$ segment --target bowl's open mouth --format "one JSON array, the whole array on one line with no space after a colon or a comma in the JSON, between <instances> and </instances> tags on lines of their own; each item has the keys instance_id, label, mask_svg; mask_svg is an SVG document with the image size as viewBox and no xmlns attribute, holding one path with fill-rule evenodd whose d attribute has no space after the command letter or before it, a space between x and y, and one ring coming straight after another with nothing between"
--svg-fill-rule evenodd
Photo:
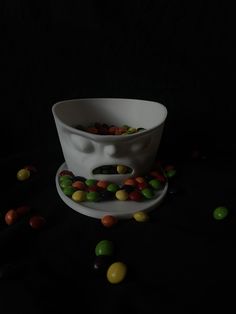
<instances>
[{"instance_id":1,"label":"bowl's open mouth","mask_svg":"<svg viewBox=\"0 0 236 314\"><path fill-rule=\"evenodd\" d=\"M128 166L124 165L117 165L111 164L113 165L102 165L93 169L92 173L94 174L92 175L118 175L131 174L133 173L133 169Z\"/></svg>"}]
</instances>

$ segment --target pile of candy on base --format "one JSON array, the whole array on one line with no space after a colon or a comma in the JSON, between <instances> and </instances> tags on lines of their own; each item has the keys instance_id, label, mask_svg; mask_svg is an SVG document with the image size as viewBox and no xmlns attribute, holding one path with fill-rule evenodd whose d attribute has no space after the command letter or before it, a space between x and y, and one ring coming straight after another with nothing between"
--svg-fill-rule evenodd
<instances>
[{"instance_id":1,"label":"pile of candy on base","mask_svg":"<svg viewBox=\"0 0 236 314\"><path fill-rule=\"evenodd\" d=\"M127 178L120 184L118 184L104 180L88 179L80 176L76 176L69 170L64 170L59 173L59 184L64 194L76 202L94 202L111 200L126 201L143 201L153 199L156 195L164 186L167 180L168 176L174 169L168 169L162 171L160 167L151 171L146 175ZM117 168L122 168L122 165L118 165Z\"/></svg>"}]
</instances>

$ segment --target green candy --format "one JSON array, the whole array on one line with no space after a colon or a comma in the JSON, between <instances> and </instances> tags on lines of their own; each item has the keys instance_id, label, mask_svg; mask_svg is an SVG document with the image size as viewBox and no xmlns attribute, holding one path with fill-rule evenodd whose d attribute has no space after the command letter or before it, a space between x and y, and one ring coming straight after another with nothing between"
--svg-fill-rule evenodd
<instances>
[{"instance_id":1,"label":"green candy","mask_svg":"<svg viewBox=\"0 0 236 314\"><path fill-rule=\"evenodd\" d=\"M94 183L95 185L97 181L94 179L87 179L85 182L86 185L89 186L89 187L94 185Z\"/></svg>"},{"instance_id":2,"label":"green candy","mask_svg":"<svg viewBox=\"0 0 236 314\"><path fill-rule=\"evenodd\" d=\"M219 220L223 220L228 214L228 210L227 208L223 206L220 206L216 208L215 209L213 212L213 215L214 219Z\"/></svg>"},{"instance_id":3,"label":"green candy","mask_svg":"<svg viewBox=\"0 0 236 314\"><path fill-rule=\"evenodd\" d=\"M86 195L87 202L88 201L90 201L94 202L98 201L99 197L99 193L95 191L91 191L90 193L89 191Z\"/></svg>"},{"instance_id":4,"label":"green candy","mask_svg":"<svg viewBox=\"0 0 236 314\"><path fill-rule=\"evenodd\" d=\"M171 178L175 176L176 174L176 170L174 169L172 169L165 172L165 173L168 178Z\"/></svg>"},{"instance_id":5,"label":"green candy","mask_svg":"<svg viewBox=\"0 0 236 314\"><path fill-rule=\"evenodd\" d=\"M149 199L153 198L154 194L152 190L153 189L147 188L145 188L141 190L142 195L146 198Z\"/></svg>"},{"instance_id":6,"label":"green candy","mask_svg":"<svg viewBox=\"0 0 236 314\"><path fill-rule=\"evenodd\" d=\"M59 177L59 181L62 182L65 180L71 179L70 180L73 178L71 175L64 175Z\"/></svg>"},{"instance_id":7,"label":"green candy","mask_svg":"<svg viewBox=\"0 0 236 314\"><path fill-rule=\"evenodd\" d=\"M155 179L153 179L149 181L149 183L152 187L153 188L156 190L159 190L161 188L161 184L159 180Z\"/></svg>"},{"instance_id":8,"label":"green candy","mask_svg":"<svg viewBox=\"0 0 236 314\"><path fill-rule=\"evenodd\" d=\"M65 179L60 182L60 186L61 188L65 188L71 186L72 184L72 180L70 179Z\"/></svg>"},{"instance_id":9,"label":"green candy","mask_svg":"<svg viewBox=\"0 0 236 314\"><path fill-rule=\"evenodd\" d=\"M76 190L77 189L71 186L65 186L67 187L63 188L63 193L67 196L72 196L72 195Z\"/></svg>"},{"instance_id":10,"label":"green candy","mask_svg":"<svg viewBox=\"0 0 236 314\"><path fill-rule=\"evenodd\" d=\"M95 248L95 252L96 256L105 255L110 256L112 255L114 250L114 246L112 242L108 240L103 240L101 241L97 244Z\"/></svg>"},{"instance_id":11,"label":"green candy","mask_svg":"<svg viewBox=\"0 0 236 314\"><path fill-rule=\"evenodd\" d=\"M117 184L113 183L112 183L107 186L107 190L114 193L119 189L119 186Z\"/></svg>"}]
</instances>

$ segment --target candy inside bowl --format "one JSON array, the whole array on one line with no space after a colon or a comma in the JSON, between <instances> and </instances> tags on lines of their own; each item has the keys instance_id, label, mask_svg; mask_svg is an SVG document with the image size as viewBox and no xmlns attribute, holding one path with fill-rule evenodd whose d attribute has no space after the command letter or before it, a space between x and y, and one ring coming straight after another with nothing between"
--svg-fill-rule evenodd
<instances>
[{"instance_id":1,"label":"candy inside bowl","mask_svg":"<svg viewBox=\"0 0 236 314\"><path fill-rule=\"evenodd\" d=\"M167 112L166 108L160 103L152 101L132 99L110 98L88 98L84 99L78 99L61 101L54 104L52 110L62 150L67 167L75 175L98 180L107 180L111 182L121 183L126 178L133 177L146 174L151 169L156 158L162 135ZM99 125L127 129L119 134L105 133L102 134L91 129L95 124ZM133 131L128 132L128 128Z\"/></svg>"}]
</instances>

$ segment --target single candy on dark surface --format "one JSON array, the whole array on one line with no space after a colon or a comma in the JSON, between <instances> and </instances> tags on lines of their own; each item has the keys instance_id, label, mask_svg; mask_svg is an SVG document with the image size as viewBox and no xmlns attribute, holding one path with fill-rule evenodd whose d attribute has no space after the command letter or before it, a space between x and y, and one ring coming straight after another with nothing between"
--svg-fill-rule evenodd
<instances>
[{"instance_id":1,"label":"single candy on dark surface","mask_svg":"<svg viewBox=\"0 0 236 314\"><path fill-rule=\"evenodd\" d=\"M33 229L38 230L42 229L45 226L46 222L45 218L43 216L37 215L35 215L31 217L29 221L29 224Z\"/></svg>"},{"instance_id":2,"label":"single candy on dark surface","mask_svg":"<svg viewBox=\"0 0 236 314\"><path fill-rule=\"evenodd\" d=\"M109 240L102 240L96 245L95 250L96 257L97 256L102 255L106 255L110 256L112 255L114 250L114 246L113 243Z\"/></svg>"},{"instance_id":3,"label":"single candy on dark surface","mask_svg":"<svg viewBox=\"0 0 236 314\"><path fill-rule=\"evenodd\" d=\"M107 271L107 278L109 282L113 284L117 284L121 282L125 279L127 272L127 267L125 263L118 261L110 265Z\"/></svg>"},{"instance_id":4,"label":"single candy on dark surface","mask_svg":"<svg viewBox=\"0 0 236 314\"><path fill-rule=\"evenodd\" d=\"M14 209L10 209L10 211L9 209L5 215L5 221L7 225L11 225L15 223L16 222L18 218L18 214L17 213Z\"/></svg>"},{"instance_id":5,"label":"single candy on dark surface","mask_svg":"<svg viewBox=\"0 0 236 314\"><path fill-rule=\"evenodd\" d=\"M109 228L116 224L118 221L119 220L115 217L111 215L106 215L102 217L101 222L105 227Z\"/></svg>"},{"instance_id":6,"label":"single candy on dark surface","mask_svg":"<svg viewBox=\"0 0 236 314\"><path fill-rule=\"evenodd\" d=\"M220 206L214 209L216 210L213 211L213 215L214 219L219 220L223 220L228 214L228 209L224 206Z\"/></svg>"},{"instance_id":7,"label":"single candy on dark surface","mask_svg":"<svg viewBox=\"0 0 236 314\"><path fill-rule=\"evenodd\" d=\"M30 171L29 170L24 168L25 169L20 169L17 173L17 179L20 181L24 181L28 179L29 179L30 175Z\"/></svg>"}]
</instances>

